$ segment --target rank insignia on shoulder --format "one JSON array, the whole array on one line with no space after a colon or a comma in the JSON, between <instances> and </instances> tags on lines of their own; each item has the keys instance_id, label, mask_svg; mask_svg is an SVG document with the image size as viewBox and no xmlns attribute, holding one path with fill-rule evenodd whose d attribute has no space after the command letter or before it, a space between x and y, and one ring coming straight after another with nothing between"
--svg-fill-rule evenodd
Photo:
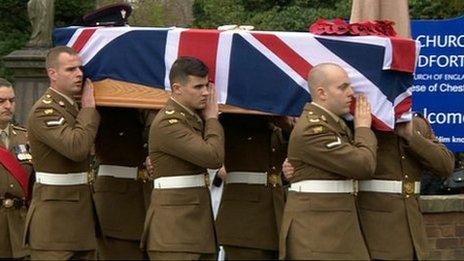
<instances>
[{"instance_id":1,"label":"rank insignia on shoulder","mask_svg":"<svg viewBox=\"0 0 464 261\"><path fill-rule=\"evenodd\" d=\"M315 126L309 129L311 134L318 134L323 132L324 128L323 126Z\"/></svg>"},{"instance_id":2,"label":"rank insignia on shoulder","mask_svg":"<svg viewBox=\"0 0 464 261\"><path fill-rule=\"evenodd\" d=\"M53 100L47 99L43 99L42 102L46 104L50 104L52 101Z\"/></svg>"},{"instance_id":3,"label":"rank insignia on shoulder","mask_svg":"<svg viewBox=\"0 0 464 261\"><path fill-rule=\"evenodd\" d=\"M317 118L309 118L309 120L308 118L309 122L313 123L317 123L321 121Z\"/></svg>"},{"instance_id":4,"label":"rank insignia on shoulder","mask_svg":"<svg viewBox=\"0 0 464 261\"><path fill-rule=\"evenodd\" d=\"M44 114L47 115L51 114L55 111L51 108L50 109L46 109L44 110Z\"/></svg>"},{"instance_id":5,"label":"rank insignia on shoulder","mask_svg":"<svg viewBox=\"0 0 464 261\"><path fill-rule=\"evenodd\" d=\"M170 115L174 114L176 112L173 110L167 110L166 109L165 114Z\"/></svg>"},{"instance_id":6,"label":"rank insignia on shoulder","mask_svg":"<svg viewBox=\"0 0 464 261\"><path fill-rule=\"evenodd\" d=\"M334 141L326 144L326 147L330 149L331 148L341 145L342 142L341 141L340 137L337 137L337 141Z\"/></svg>"},{"instance_id":7,"label":"rank insignia on shoulder","mask_svg":"<svg viewBox=\"0 0 464 261\"><path fill-rule=\"evenodd\" d=\"M323 115L322 114L320 118L325 122L327 122L327 120L325 116Z\"/></svg>"},{"instance_id":8,"label":"rank insignia on shoulder","mask_svg":"<svg viewBox=\"0 0 464 261\"><path fill-rule=\"evenodd\" d=\"M48 127L56 126L59 126L63 124L65 120L64 121L64 117L61 117L60 119L52 121L47 121L46 124Z\"/></svg>"},{"instance_id":9,"label":"rank insignia on shoulder","mask_svg":"<svg viewBox=\"0 0 464 261\"><path fill-rule=\"evenodd\" d=\"M181 112L180 113L181 115L185 117L185 113Z\"/></svg>"},{"instance_id":10,"label":"rank insignia on shoulder","mask_svg":"<svg viewBox=\"0 0 464 261\"><path fill-rule=\"evenodd\" d=\"M174 124L178 122L178 120L176 119L170 119L167 121L171 124Z\"/></svg>"},{"instance_id":11,"label":"rank insignia on shoulder","mask_svg":"<svg viewBox=\"0 0 464 261\"><path fill-rule=\"evenodd\" d=\"M65 106L65 103L63 101L59 101L58 104L63 107Z\"/></svg>"},{"instance_id":12,"label":"rank insignia on shoulder","mask_svg":"<svg viewBox=\"0 0 464 261\"><path fill-rule=\"evenodd\" d=\"M27 129L23 127L16 125L12 125L13 129L14 130L27 131Z\"/></svg>"},{"instance_id":13,"label":"rank insignia on shoulder","mask_svg":"<svg viewBox=\"0 0 464 261\"><path fill-rule=\"evenodd\" d=\"M308 113L309 115L313 115L314 114L313 111L309 111Z\"/></svg>"}]
</instances>

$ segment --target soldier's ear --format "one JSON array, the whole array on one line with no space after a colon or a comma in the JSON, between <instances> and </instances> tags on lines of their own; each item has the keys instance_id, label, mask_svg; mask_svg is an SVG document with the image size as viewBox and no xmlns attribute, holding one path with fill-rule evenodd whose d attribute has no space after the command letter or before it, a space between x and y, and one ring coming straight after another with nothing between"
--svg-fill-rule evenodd
<instances>
[{"instance_id":1,"label":"soldier's ear","mask_svg":"<svg viewBox=\"0 0 464 261\"><path fill-rule=\"evenodd\" d=\"M315 90L316 96L319 98L317 99L323 100L327 100L327 93L325 89L326 88L321 87L317 87Z\"/></svg>"},{"instance_id":2,"label":"soldier's ear","mask_svg":"<svg viewBox=\"0 0 464 261\"><path fill-rule=\"evenodd\" d=\"M182 92L181 85L178 83L173 83L171 87L172 94L173 93L177 95L180 95Z\"/></svg>"},{"instance_id":3,"label":"soldier's ear","mask_svg":"<svg viewBox=\"0 0 464 261\"><path fill-rule=\"evenodd\" d=\"M47 73L49 77L52 81L56 81L57 76L57 72L55 68L48 68L47 71Z\"/></svg>"}]
</instances>

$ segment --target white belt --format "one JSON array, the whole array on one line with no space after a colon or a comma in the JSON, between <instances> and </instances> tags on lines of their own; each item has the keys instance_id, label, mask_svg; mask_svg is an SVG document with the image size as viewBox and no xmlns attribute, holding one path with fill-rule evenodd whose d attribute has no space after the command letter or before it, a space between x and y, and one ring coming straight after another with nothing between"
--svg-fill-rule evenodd
<instances>
[{"instance_id":1,"label":"white belt","mask_svg":"<svg viewBox=\"0 0 464 261\"><path fill-rule=\"evenodd\" d=\"M88 182L88 173L86 172L72 173L65 173L61 174L41 172L36 172L36 182L41 184L50 185L74 185L87 184Z\"/></svg>"},{"instance_id":2,"label":"white belt","mask_svg":"<svg viewBox=\"0 0 464 261\"><path fill-rule=\"evenodd\" d=\"M138 173L138 168L136 167L131 167L112 165L100 165L98 171L98 176L109 176L117 178L133 179L137 179Z\"/></svg>"},{"instance_id":3,"label":"white belt","mask_svg":"<svg viewBox=\"0 0 464 261\"><path fill-rule=\"evenodd\" d=\"M306 180L292 183L289 189L290 191L310 193L353 193L357 192L357 181L353 180Z\"/></svg>"},{"instance_id":4,"label":"white belt","mask_svg":"<svg viewBox=\"0 0 464 261\"><path fill-rule=\"evenodd\" d=\"M386 193L395 193L402 194L403 192L407 194L420 194L420 181L412 182L407 182L391 180L363 180L359 182L359 191L375 192Z\"/></svg>"},{"instance_id":5,"label":"white belt","mask_svg":"<svg viewBox=\"0 0 464 261\"><path fill-rule=\"evenodd\" d=\"M255 184L266 185L268 180L267 173L261 172L244 172L239 171L235 172L229 172L227 175L226 184L234 183Z\"/></svg>"},{"instance_id":6,"label":"white belt","mask_svg":"<svg viewBox=\"0 0 464 261\"><path fill-rule=\"evenodd\" d=\"M174 176L162 177L158 178L154 180L154 189L169 189L182 188L201 187L205 187L209 186L208 174L199 174L197 175Z\"/></svg>"}]
</instances>

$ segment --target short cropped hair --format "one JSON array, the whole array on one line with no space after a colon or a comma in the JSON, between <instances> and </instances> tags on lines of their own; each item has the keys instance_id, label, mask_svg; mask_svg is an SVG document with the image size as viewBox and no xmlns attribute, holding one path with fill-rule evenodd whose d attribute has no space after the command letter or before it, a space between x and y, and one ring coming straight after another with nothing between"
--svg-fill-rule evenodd
<instances>
[{"instance_id":1,"label":"short cropped hair","mask_svg":"<svg viewBox=\"0 0 464 261\"><path fill-rule=\"evenodd\" d=\"M61 53L66 53L74 56L79 55L77 51L76 52L73 48L66 46L57 46L55 47L50 49L48 53L47 54L45 63L46 67L46 69L53 68L57 68L58 66L58 58Z\"/></svg>"},{"instance_id":2,"label":"short cropped hair","mask_svg":"<svg viewBox=\"0 0 464 261\"><path fill-rule=\"evenodd\" d=\"M194 57L190 57L184 56L186 57L179 57L174 63L170 71L169 78L171 85L176 82L183 84L186 84L189 76L205 77L209 74L209 70L207 66L200 60Z\"/></svg>"},{"instance_id":3,"label":"short cropped hair","mask_svg":"<svg viewBox=\"0 0 464 261\"><path fill-rule=\"evenodd\" d=\"M327 70L330 68L339 68L343 70L345 70L341 66L335 63L327 62L323 63L321 63L313 67L310 71L308 77L308 83L311 95L314 95L313 91L318 87L323 87L327 86L328 82L327 83L329 71Z\"/></svg>"},{"instance_id":4,"label":"short cropped hair","mask_svg":"<svg viewBox=\"0 0 464 261\"><path fill-rule=\"evenodd\" d=\"M10 82L3 78L0 78L0 87L6 87L11 88L12 86L12 84Z\"/></svg>"}]
</instances>

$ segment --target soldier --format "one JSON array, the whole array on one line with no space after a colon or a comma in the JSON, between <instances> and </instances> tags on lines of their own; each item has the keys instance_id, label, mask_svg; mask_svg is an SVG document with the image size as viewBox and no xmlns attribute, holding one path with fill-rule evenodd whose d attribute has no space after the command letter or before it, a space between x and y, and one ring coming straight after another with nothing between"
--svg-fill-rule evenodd
<instances>
[{"instance_id":1,"label":"soldier","mask_svg":"<svg viewBox=\"0 0 464 261\"><path fill-rule=\"evenodd\" d=\"M352 180L369 178L375 170L377 142L373 133L370 129L371 123L370 106L365 97L361 96L357 99L355 113L355 132L354 136L340 117L348 113L353 93L347 73L338 65L331 63L325 63L315 66L310 72L308 81L313 102L307 104L290 137L288 159L295 168L295 176L289 180L291 184L285 207L280 238L280 259L370 259L359 225L355 201L356 183Z\"/></svg>"},{"instance_id":2,"label":"soldier","mask_svg":"<svg viewBox=\"0 0 464 261\"><path fill-rule=\"evenodd\" d=\"M31 180L33 170L31 162L31 156L28 151L27 136L26 129L12 124L15 107L15 94L11 83L0 77L0 180L0 259L24 258L29 254L27 249L23 247L21 240L24 229L28 201L30 196Z\"/></svg>"},{"instance_id":3,"label":"soldier","mask_svg":"<svg viewBox=\"0 0 464 261\"><path fill-rule=\"evenodd\" d=\"M98 255L101 260L141 260L147 258L145 253L139 247L146 212L149 204L147 194L151 193L153 185L148 182L143 163L148 153L147 144L143 136L144 130L144 119L141 113L136 109L102 107L99 110L101 121L95 143L96 155L99 166L98 175L94 184L94 199L98 217L101 222L102 231L105 238L98 238Z\"/></svg>"},{"instance_id":4,"label":"soldier","mask_svg":"<svg viewBox=\"0 0 464 261\"><path fill-rule=\"evenodd\" d=\"M29 139L36 172L36 182L34 186L32 202L26 218L25 243L29 243L32 260L71 259L95 259L96 241L94 212L88 175L89 165L89 155L94 142L99 123L99 115L95 108L95 103L92 83L88 79L84 84L81 59L76 51L69 47L59 46L50 50L46 58L46 66L48 75L50 79L50 87L31 109L28 123L30 128ZM82 109L78 108L73 96L82 92Z\"/></svg>"},{"instance_id":5,"label":"soldier","mask_svg":"<svg viewBox=\"0 0 464 261\"><path fill-rule=\"evenodd\" d=\"M253 260L257 259L269 260L278 258L278 239L284 204L284 192L282 188L282 181L280 176L282 163L286 156L287 143L282 134L282 129L276 126L275 122L280 119L271 116L238 114L224 114L220 115L220 121L224 127L225 135L225 160L224 165L227 172L226 182L216 223L219 243L224 246L227 259L234 260ZM290 132L291 125L289 123L284 131Z\"/></svg>"},{"instance_id":6,"label":"soldier","mask_svg":"<svg viewBox=\"0 0 464 261\"><path fill-rule=\"evenodd\" d=\"M218 120L218 108L214 86L208 80L208 69L205 64L196 58L186 57L180 57L172 66L169 77L171 85L172 94L166 105L156 116L151 126L149 137L149 155L154 167L154 188L149 209L146 218L142 246L146 243L149 256L152 260L183 259L193 260L204 259L213 259L216 254L217 248L212 210L208 185L206 168L220 168L224 159L224 136L222 127Z\"/></svg>"},{"instance_id":7,"label":"soldier","mask_svg":"<svg viewBox=\"0 0 464 261\"><path fill-rule=\"evenodd\" d=\"M424 117L415 116L411 122L396 124L395 133L375 131L378 142L378 156L377 167L373 180L360 181L359 188L358 202L361 225L372 258L380 260L409 260L416 259L423 260L428 256L427 239L423 220L418 201L419 197L421 176L425 169L437 175L445 177L451 174L454 168L454 155L442 144L436 138L429 124Z\"/></svg>"}]
</instances>

